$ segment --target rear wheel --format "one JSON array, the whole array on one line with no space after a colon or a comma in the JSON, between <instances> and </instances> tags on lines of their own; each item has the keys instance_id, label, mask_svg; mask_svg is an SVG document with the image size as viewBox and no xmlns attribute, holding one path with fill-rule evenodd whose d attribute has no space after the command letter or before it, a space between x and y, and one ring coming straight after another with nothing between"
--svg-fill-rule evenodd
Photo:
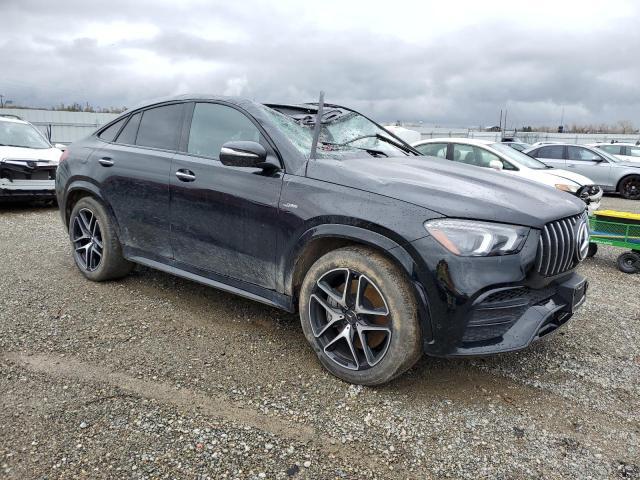
<instances>
[{"instance_id":1,"label":"rear wheel","mask_svg":"<svg viewBox=\"0 0 640 480\"><path fill-rule=\"evenodd\" d=\"M302 327L306 337L324 366L334 375L348 382L366 385L377 385L387 382L410 368L420 357L422 352L421 337L415 297L409 281L393 263L373 250L362 247L346 247L326 254L313 264L305 277L300 294L299 306Z\"/></svg>"},{"instance_id":2,"label":"rear wheel","mask_svg":"<svg viewBox=\"0 0 640 480\"><path fill-rule=\"evenodd\" d=\"M631 252L626 252L618 256L617 261L618 267L620 271L631 274L640 272L640 254L633 251L629 251Z\"/></svg>"},{"instance_id":3,"label":"rear wheel","mask_svg":"<svg viewBox=\"0 0 640 480\"><path fill-rule=\"evenodd\" d=\"M73 255L77 268L89 279L95 281L104 281L119 278L128 274L133 269L133 264L125 259L122 254L122 249L112 222L103 205L95 199L90 197L84 197L77 202L70 215L69 234L73 249Z\"/></svg>"},{"instance_id":4,"label":"rear wheel","mask_svg":"<svg viewBox=\"0 0 640 480\"><path fill-rule=\"evenodd\" d=\"M636 175L632 175L623 179L619 186L619 192L624 198L629 199L635 200L640 199L640 176Z\"/></svg>"}]
</instances>

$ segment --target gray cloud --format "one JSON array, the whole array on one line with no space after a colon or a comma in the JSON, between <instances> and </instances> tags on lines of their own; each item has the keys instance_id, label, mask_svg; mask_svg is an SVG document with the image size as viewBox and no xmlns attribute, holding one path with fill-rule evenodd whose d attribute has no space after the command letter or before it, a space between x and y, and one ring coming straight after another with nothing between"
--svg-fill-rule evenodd
<instances>
[{"instance_id":1,"label":"gray cloud","mask_svg":"<svg viewBox=\"0 0 640 480\"><path fill-rule=\"evenodd\" d=\"M61 102L86 101L98 106L131 105L150 97L193 91L244 95L261 101L307 101L315 99L320 88L325 90L329 101L351 105L381 120L423 120L430 123L468 125L496 123L500 108L507 108L515 124L557 124L563 106L567 122L611 122L628 119L640 126L640 64L635 60L640 49L639 9L631 4L631 14L612 23L584 28L564 28L561 22L543 24L511 21L515 16L527 14L511 9L501 14L490 13L470 23L456 25L453 16L435 15L433 9L416 7L411 25L384 25L384 17L375 25L354 17L345 29L301 18L299 8L277 8L260 1L236 3L194 1L179 3L114 1L96 7L80 1L56 2L9 0L3 7L3 30L0 36L0 92L17 102L47 106ZM430 25L451 21L452 28L429 33ZM382 18L389 6L387 1L376 6ZM421 29L408 39L408 28ZM150 29L148 34L139 34L145 25Z\"/></svg>"}]
</instances>

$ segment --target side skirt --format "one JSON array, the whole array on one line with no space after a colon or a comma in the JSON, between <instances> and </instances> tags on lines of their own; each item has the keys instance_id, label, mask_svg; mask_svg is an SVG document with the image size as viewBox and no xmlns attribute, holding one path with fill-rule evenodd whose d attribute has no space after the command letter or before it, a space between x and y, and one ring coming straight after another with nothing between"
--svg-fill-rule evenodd
<instances>
[{"instance_id":1,"label":"side skirt","mask_svg":"<svg viewBox=\"0 0 640 480\"><path fill-rule=\"evenodd\" d=\"M163 258L162 261L152 259L142 255L138 250L125 247L123 252L126 259L139 264L171 274L234 294L293 313L295 310L291 296L283 294L248 283L206 271L172 260Z\"/></svg>"}]
</instances>

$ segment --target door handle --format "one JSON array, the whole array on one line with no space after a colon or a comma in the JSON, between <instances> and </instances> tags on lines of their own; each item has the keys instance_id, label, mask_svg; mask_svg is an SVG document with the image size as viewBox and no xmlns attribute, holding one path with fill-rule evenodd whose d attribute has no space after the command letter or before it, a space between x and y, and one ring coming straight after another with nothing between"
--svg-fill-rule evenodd
<instances>
[{"instance_id":1,"label":"door handle","mask_svg":"<svg viewBox=\"0 0 640 480\"><path fill-rule=\"evenodd\" d=\"M176 171L175 175L180 181L187 182L193 182L196 178L195 174L191 171L186 169L181 169Z\"/></svg>"},{"instance_id":2,"label":"door handle","mask_svg":"<svg viewBox=\"0 0 640 480\"><path fill-rule=\"evenodd\" d=\"M113 160L109 157L103 157L98 160L101 165L105 167L110 167L114 165L114 164Z\"/></svg>"}]
</instances>

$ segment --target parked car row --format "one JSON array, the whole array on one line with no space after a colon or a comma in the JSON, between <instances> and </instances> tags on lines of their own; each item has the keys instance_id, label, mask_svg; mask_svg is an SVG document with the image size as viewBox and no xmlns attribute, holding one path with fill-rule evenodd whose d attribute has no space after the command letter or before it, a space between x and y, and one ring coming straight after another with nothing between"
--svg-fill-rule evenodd
<instances>
[{"instance_id":1,"label":"parked car row","mask_svg":"<svg viewBox=\"0 0 640 480\"><path fill-rule=\"evenodd\" d=\"M603 193L601 188L588 178L578 173L557 168L551 168L540 161L522 153L503 143L490 141L464 138L445 138L419 141L412 145L422 154L446 159L479 167L497 169L509 177L516 177L523 178L547 185L574 195L580 198L588 205L590 214L599 208Z\"/></svg>"},{"instance_id":2,"label":"parked car row","mask_svg":"<svg viewBox=\"0 0 640 480\"><path fill-rule=\"evenodd\" d=\"M601 186L606 192L618 192L625 198L636 200L640 198L640 162L623 160L612 155L602 148L595 148L587 146L571 144L551 144L527 149L524 153L539 160L549 166L562 169L570 169L593 180L597 184Z\"/></svg>"}]
</instances>

